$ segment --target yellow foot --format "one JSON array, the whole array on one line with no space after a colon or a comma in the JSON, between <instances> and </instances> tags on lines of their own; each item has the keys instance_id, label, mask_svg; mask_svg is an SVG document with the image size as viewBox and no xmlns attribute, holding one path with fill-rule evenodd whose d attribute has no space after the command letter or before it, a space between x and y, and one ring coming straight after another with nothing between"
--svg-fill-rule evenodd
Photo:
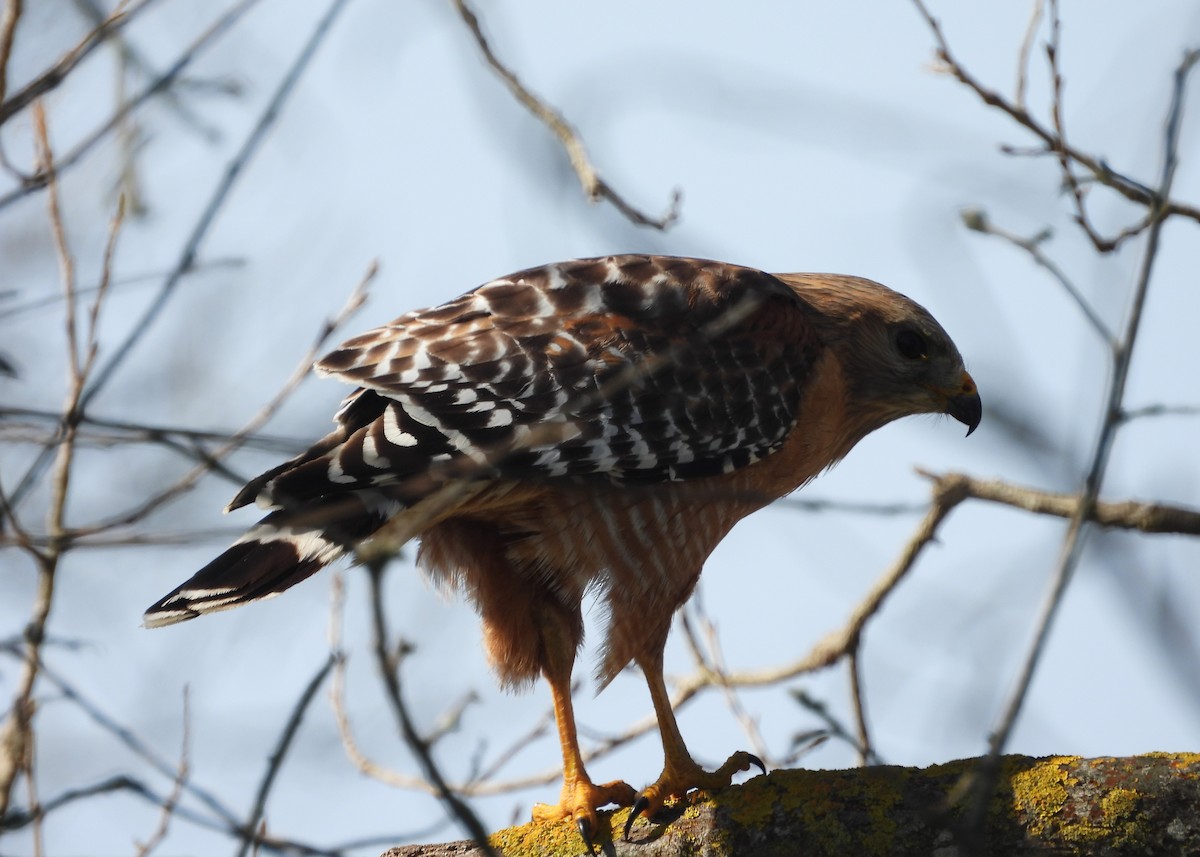
<instances>
[{"instance_id":1,"label":"yellow foot","mask_svg":"<svg viewBox=\"0 0 1200 857\"><path fill-rule=\"evenodd\" d=\"M553 822L572 818L589 852L594 852L593 838L599 829L598 808L610 804L629 806L633 804L637 796L633 788L623 781L615 781L600 785L596 785L587 780L580 780L570 783L565 781L559 803L555 805L537 804L533 807L533 821L538 822Z\"/></svg>"},{"instance_id":2,"label":"yellow foot","mask_svg":"<svg viewBox=\"0 0 1200 857\"><path fill-rule=\"evenodd\" d=\"M640 814L650 820L661 808L666 800L681 798L693 789L719 789L729 786L734 773L747 770L753 765L766 773L765 765L758 757L747 752L740 751L735 753L716 771L710 772L703 769L688 757L674 762L669 758L666 767L658 780L644 790L633 805L624 828L624 838L628 840L633 823Z\"/></svg>"}]
</instances>

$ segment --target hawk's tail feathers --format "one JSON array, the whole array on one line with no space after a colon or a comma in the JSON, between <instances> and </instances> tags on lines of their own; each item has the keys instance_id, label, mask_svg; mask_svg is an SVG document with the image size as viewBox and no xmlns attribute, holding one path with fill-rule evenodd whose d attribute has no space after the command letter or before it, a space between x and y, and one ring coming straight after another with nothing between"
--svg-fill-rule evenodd
<instances>
[{"instance_id":1,"label":"hawk's tail feathers","mask_svg":"<svg viewBox=\"0 0 1200 857\"><path fill-rule=\"evenodd\" d=\"M327 500L299 510L281 510L268 515L225 551L170 593L151 606L144 614L144 627L155 628L185 621L206 613L229 609L275 596L312 575L345 553L355 544L375 532L400 507L398 503L379 502L378 498L351 495Z\"/></svg>"}]
</instances>

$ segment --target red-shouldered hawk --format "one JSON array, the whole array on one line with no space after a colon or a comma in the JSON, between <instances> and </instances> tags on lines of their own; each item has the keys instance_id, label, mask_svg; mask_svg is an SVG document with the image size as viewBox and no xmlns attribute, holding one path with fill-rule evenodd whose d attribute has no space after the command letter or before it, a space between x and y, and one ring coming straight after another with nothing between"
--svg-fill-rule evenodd
<instances>
[{"instance_id":1,"label":"red-shouldered hawk","mask_svg":"<svg viewBox=\"0 0 1200 857\"><path fill-rule=\"evenodd\" d=\"M714 773L694 763L676 725L662 673L663 651L673 613L691 593L707 556L740 518L798 488L843 457L863 436L895 419L919 413L947 413L974 430L981 419L981 400L953 342L931 315L909 299L867 279L829 274L781 274L695 259L630 255L574 261L530 269L493 281L439 307L416 311L348 342L315 365L318 372L357 385L336 414L336 430L306 452L251 481L229 504L232 510L256 501L274 510L224 553L146 612L146 626L157 627L276 595L385 529L421 536L420 563L434 579L463 589L481 614L488 657L503 684L517 687L543 674L551 689L563 753L564 783L559 804L535 806L535 819L573 818L589 847L601 805L635 805L628 822L692 788L722 788L758 759L738 752ZM639 794L622 781L595 786L586 774L577 739L570 695L571 673L583 633L581 598L594 586L609 616L598 673L601 688L632 660L644 673L660 726L666 764L659 779Z\"/></svg>"}]
</instances>

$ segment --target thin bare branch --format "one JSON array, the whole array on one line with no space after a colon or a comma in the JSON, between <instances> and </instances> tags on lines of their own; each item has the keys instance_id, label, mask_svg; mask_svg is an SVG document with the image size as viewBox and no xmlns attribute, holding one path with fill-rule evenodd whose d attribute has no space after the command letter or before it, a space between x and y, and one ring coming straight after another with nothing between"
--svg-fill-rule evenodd
<instances>
[{"instance_id":1,"label":"thin bare branch","mask_svg":"<svg viewBox=\"0 0 1200 857\"><path fill-rule=\"evenodd\" d=\"M247 857L252 846L263 839L260 823L265 825L264 812L268 797L309 705L337 660L331 654L317 671L304 689L294 705L281 733L274 751L270 755L251 810L243 827L244 835L237 852L238 857Z\"/></svg>"},{"instance_id":2,"label":"thin bare branch","mask_svg":"<svg viewBox=\"0 0 1200 857\"><path fill-rule=\"evenodd\" d=\"M756 721L744 706L734 687L729 681L729 672L725 664L716 627L704 610L701 599L692 598L691 608L695 615L705 642L703 653L690 622L687 609L681 610L679 616L686 637L689 641L699 669L710 672L716 685L720 690L727 706L749 740L753 753L769 764L773 764L769 750Z\"/></svg>"},{"instance_id":3,"label":"thin bare branch","mask_svg":"<svg viewBox=\"0 0 1200 857\"><path fill-rule=\"evenodd\" d=\"M117 775L91 785L67 790L41 803L36 812L29 810L10 811L8 815L0 818L0 830L16 830L30 825L56 811L82 800L87 800L99 795L125 792L140 798L153 806L161 808L169 798L137 779L127 775ZM346 852L353 848L389 844L419 836L433 828L428 828L415 834L393 834L365 839L326 848L284 838L266 837L256 841L256 846L270 853L292 857L299 855L306 857L347 857ZM239 828L209 817L183 806L175 808L175 816L201 828L239 838L243 835Z\"/></svg>"},{"instance_id":4,"label":"thin bare branch","mask_svg":"<svg viewBox=\"0 0 1200 857\"><path fill-rule=\"evenodd\" d=\"M157 827L146 842L137 845L137 857L146 857L165 839L169 829L171 820L183 795L190 771L189 755L190 747L190 717L188 701L188 690L186 685L183 692L183 723L180 758L172 790L163 803Z\"/></svg>"},{"instance_id":5,"label":"thin bare branch","mask_svg":"<svg viewBox=\"0 0 1200 857\"><path fill-rule=\"evenodd\" d=\"M56 160L55 170L62 172L74 167L100 142L120 127L129 115L151 99L173 85L188 65L207 47L228 31L239 18L259 0L243 0L227 12L189 47L166 72L131 99L123 103L101 124L72 149ZM39 171L22 182L20 187L0 197L0 209L44 187L50 177L43 171Z\"/></svg>"},{"instance_id":6,"label":"thin bare branch","mask_svg":"<svg viewBox=\"0 0 1200 857\"><path fill-rule=\"evenodd\" d=\"M855 717L855 723L857 738L856 747L859 765L864 767L871 763L873 752L866 716L864 687L860 671L860 651L856 649L847 655L848 673L851 689L851 699Z\"/></svg>"},{"instance_id":7,"label":"thin bare branch","mask_svg":"<svg viewBox=\"0 0 1200 857\"><path fill-rule=\"evenodd\" d=\"M1114 251L1126 240L1143 232L1150 224L1153 215L1153 206L1146 216L1133 225L1122 229L1113 238L1105 238L1094 226L1089 216L1086 203L1086 190L1074 170L1073 161L1068 152L1067 136L1064 117L1064 87L1063 78L1059 65L1061 26L1061 19L1057 0L1050 0L1050 37L1046 47L1046 52L1052 84L1051 116L1055 132L1060 143L1054 151L1059 164L1064 186L1069 190L1075 205L1074 220L1083 230L1099 253L1108 253Z\"/></svg>"},{"instance_id":8,"label":"thin bare branch","mask_svg":"<svg viewBox=\"0 0 1200 857\"><path fill-rule=\"evenodd\" d=\"M177 116L187 125L198 133L208 142L216 142L221 136L217 128L205 122L180 96L180 90L185 81L180 79L179 85L163 92L164 99ZM147 78L158 77L158 72L154 63L128 40L121 31L117 30L110 33L110 40L118 53L123 69L128 68ZM95 26L101 26L106 18L105 13L96 0L74 0L74 5Z\"/></svg>"},{"instance_id":9,"label":"thin bare branch","mask_svg":"<svg viewBox=\"0 0 1200 857\"><path fill-rule=\"evenodd\" d=\"M983 480L957 473L939 475L919 470L923 476L932 480L943 490L961 490L970 498L997 503L1039 514L1072 519L1078 512L1081 498L1075 494L1052 493L1025 486L1020 486L998 480ZM1140 531L1144 533L1166 533L1200 535L1200 511L1171 505L1133 501L1109 502L1096 500L1089 521L1102 527Z\"/></svg>"},{"instance_id":10,"label":"thin bare branch","mask_svg":"<svg viewBox=\"0 0 1200 857\"><path fill-rule=\"evenodd\" d=\"M1029 20L1019 53L1017 79L1015 88L1014 103L1020 109L1026 109L1025 97L1028 75L1029 60L1034 42L1039 28L1044 10L1045 0L1034 0Z\"/></svg>"},{"instance_id":11,"label":"thin bare branch","mask_svg":"<svg viewBox=\"0 0 1200 857\"><path fill-rule=\"evenodd\" d=\"M386 694L406 744L415 756L426 780L434 785L437 795L451 815L456 818L487 857L498 857L488 839L486 830L477 816L446 781L431 754L427 743L420 735L413 722L404 699L400 677L400 655L393 650L385 616L382 580L386 559L376 559L367 566L371 585L371 605L376 659Z\"/></svg>"},{"instance_id":12,"label":"thin bare branch","mask_svg":"<svg viewBox=\"0 0 1200 857\"><path fill-rule=\"evenodd\" d=\"M4 101L7 91L7 70L15 35L16 29L22 13L22 0L6 0L3 12L0 16L0 105Z\"/></svg>"},{"instance_id":13,"label":"thin bare branch","mask_svg":"<svg viewBox=\"0 0 1200 857\"><path fill-rule=\"evenodd\" d=\"M346 656L338 650L336 654L334 675L330 691L330 700L343 749L347 757L362 774L393 787L436 794L436 788L426 780L418 776L402 773L386 767L368 757L358 746L345 704L345 668Z\"/></svg>"},{"instance_id":14,"label":"thin bare branch","mask_svg":"<svg viewBox=\"0 0 1200 857\"><path fill-rule=\"evenodd\" d=\"M158 754L129 728L116 721L53 669L43 663L41 675L44 680L55 687L64 699L76 706L94 723L113 737L162 776L172 778L177 776L177 767ZM187 794L199 801L229 829L238 828L241 824L233 810L224 805L217 796L191 781L185 781L184 787Z\"/></svg>"},{"instance_id":15,"label":"thin bare branch","mask_svg":"<svg viewBox=\"0 0 1200 857\"><path fill-rule=\"evenodd\" d=\"M58 541L66 550L89 549L93 550L145 546L177 546L229 542L245 532L244 526L225 527L158 533L107 533L95 535L86 532L86 528L69 528ZM36 548L43 548L49 545L51 539L43 537L26 537L26 544ZM11 544L22 544L18 538L11 539L0 536L0 546Z\"/></svg>"},{"instance_id":16,"label":"thin bare branch","mask_svg":"<svg viewBox=\"0 0 1200 857\"><path fill-rule=\"evenodd\" d=\"M1173 405L1157 404L1134 409L1126 410L1122 416L1123 421L1127 422L1139 419L1167 416L1195 416L1200 415L1200 405Z\"/></svg>"},{"instance_id":17,"label":"thin bare branch","mask_svg":"<svg viewBox=\"0 0 1200 857\"><path fill-rule=\"evenodd\" d=\"M933 503L891 567L878 579L866 596L855 608L844 627L821 640L806 657L777 668L732 676L730 680L744 686L772 684L832 665L856 648L866 623L880 610L882 603L911 569L925 547L934 541L939 527L952 510L967 498L966 492L957 484L952 483L944 485L935 485Z\"/></svg>"},{"instance_id":18,"label":"thin bare branch","mask_svg":"<svg viewBox=\"0 0 1200 857\"><path fill-rule=\"evenodd\" d=\"M794 736L792 743L803 752L811 749L830 738L839 740L853 747L861 754L864 748L860 741L841 720L832 713L826 703L802 689L795 689L791 693L794 700L802 707L814 715L825 725L824 729L807 731ZM866 765L883 765L883 760L868 746L865 750ZM793 757L798 758L797 752Z\"/></svg>"},{"instance_id":19,"label":"thin bare branch","mask_svg":"<svg viewBox=\"0 0 1200 857\"><path fill-rule=\"evenodd\" d=\"M817 513L834 512L858 515L873 515L887 517L925 513L928 507L927 502L883 502L829 499L825 498L811 498L790 496L777 501L773 505L782 508L788 508Z\"/></svg>"},{"instance_id":20,"label":"thin bare branch","mask_svg":"<svg viewBox=\"0 0 1200 857\"><path fill-rule=\"evenodd\" d=\"M1034 261L1050 273L1077 305L1091 326L1102 339L1110 350L1116 347L1116 336L1064 271L1040 248L1049 237L1048 230L1027 239L993 224L983 210L975 208L963 210L961 217L965 226L974 231L1000 238L1027 252Z\"/></svg>"},{"instance_id":21,"label":"thin bare branch","mask_svg":"<svg viewBox=\"0 0 1200 857\"><path fill-rule=\"evenodd\" d=\"M32 104L35 100L53 90L63 82L77 65L114 33L130 23L157 0L143 0L133 5L122 5L55 64L5 101L6 92L0 86L0 125L7 121L10 117Z\"/></svg>"},{"instance_id":22,"label":"thin bare branch","mask_svg":"<svg viewBox=\"0 0 1200 857\"><path fill-rule=\"evenodd\" d=\"M1200 208L1174 200L1156 201L1154 192L1144 184L1114 170L1103 159L1067 145L1051 130L1037 120L1024 108L1009 101L997 92L988 88L967 71L965 67L954 57L938 21L929 11L922 0L911 0L929 27L937 45L937 56L948 73L974 92L984 103L1005 113L1040 139L1046 147L1046 152L1055 153L1061 149L1074 162L1088 170L1094 180L1110 188L1131 201L1144 205L1161 205L1165 216L1177 215L1200 222Z\"/></svg>"},{"instance_id":23,"label":"thin bare branch","mask_svg":"<svg viewBox=\"0 0 1200 857\"><path fill-rule=\"evenodd\" d=\"M33 112L35 139L37 143L39 168L45 171L51 177L48 183L47 205L52 236L56 253L64 299L64 315L67 345L68 368L73 379L77 379L80 373L80 366L77 333L75 295L75 264L67 241L61 210L45 112L43 103L37 102Z\"/></svg>"},{"instance_id":24,"label":"thin bare branch","mask_svg":"<svg viewBox=\"0 0 1200 857\"><path fill-rule=\"evenodd\" d=\"M236 439L242 447L273 453L291 455L307 447L309 442L301 439L261 433L245 436L233 431L211 430L109 419L86 414L80 418L80 428L97 430L97 435L93 438L82 432L80 440L90 439L97 445L112 445L132 443L169 443L173 448L181 446L180 441L199 442L228 443ZM0 407L0 421L14 422L22 418L37 423L58 422L62 416L57 412L33 408ZM112 433L107 435L98 434L101 428Z\"/></svg>"},{"instance_id":25,"label":"thin bare branch","mask_svg":"<svg viewBox=\"0 0 1200 857\"><path fill-rule=\"evenodd\" d=\"M27 784L31 797L31 806L36 806L36 792L32 774L34 691L41 665L41 648L53 603L58 565L63 549L59 539L64 529L66 504L75 450L74 441L80 400L86 379L87 361L80 361L75 325L74 265L61 215L52 149L44 110L39 101L34 110L34 131L39 163L51 178L48 188L47 205L51 231L54 238L65 295L68 360L67 396L63 406L61 440L58 444L51 479L51 494L46 523L49 544L45 551L33 551L37 567L37 584L29 621L25 629L25 649L22 669L8 717L0 731L0 818L6 816L17 775L28 770ZM119 227L119 219L113 222L112 242ZM40 821L35 826L35 839L40 837Z\"/></svg>"},{"instance_id":26,"label":"thin bare branch","mask_svg":"<svg viewBox=\"0 0 1200 857\"><path fill-rule=\"evenodd\" d=\"M551 131L559 140L565 151L589 202L607 199L628 219L636 225L649 227L662 231L670 227L678 219L681 193L677 188L673 193L670 204L665 214L658 218L648 216L629 203L601 178L590 159L582 139L575 128L555 109L530 91L517 77L514 72L502 63L491 49L476 15L464 0L453 0L455 7L470 30L486 62L503 81L517 100Z\"/></svg>"},{"instance_id":27,"label":"thin bare branch","mask_svg":"<svg viewBox=\"0 0 1200 857\"><path fill-rule=\"evenodd\" d=\"M45 295L19 303L11 304L0 310L0 320L8 320L25 313L54 308L61 304L62 299L61 295ZM202 263L194 263L188 275L219 270L237 269L245 266L245 259L238 257L225 257ZM115 289L161 281L167 275L164 271L131 275L113 279L108 287ZM78 297L94 292L99 288L99 284L75 289ZM11 296L16 296L15 290Z\"/></svg>"}]
</instances>

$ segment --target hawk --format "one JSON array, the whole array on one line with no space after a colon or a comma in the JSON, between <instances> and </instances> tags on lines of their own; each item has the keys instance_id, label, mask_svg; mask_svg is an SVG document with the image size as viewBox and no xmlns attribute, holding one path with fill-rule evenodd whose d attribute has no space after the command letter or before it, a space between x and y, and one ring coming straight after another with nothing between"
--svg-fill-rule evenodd
<instances>
[{"instance_id":1,"label":"hawk","mask_svg":"<svg viewBox=\"0 0 1200 857\"><path fill-rule=\"evenodd\" d=\"M558 804L535 806L535 820L572 819L590 847L602 805L634 805L628 823L694 788L719 788L760 760L741 751L712 773L693 761L675 721L663 675L663 652L673 614L691 594L707 557L738 520L808 482L847 454L866 434L902 416L947 413L974 431L981 419L981 398L953 342L931 314L910 299L866 278L826 274L773 274L715 261L626 254L552 264L493 280L441 306L412 312L342 345L316 364L316 372L356 385L335 416L336 429L312 448L246 484L227 509L258 503L273 510L230 548L145 612L147 627L167 625L277 595L336 559L382 540L420 536L419 563L434 580L462 590L480 613L487 656L501 683L515 688L544 676L551 691L561 744L564 782ZM623 781L594 785L584 768L569 693L573 665L583 637L582 598L594 590L609 616L597 676L601 689L631 661L643 670L658 720L665 758L662 775L639 794Z\"/></svg>"}]
</instances>

